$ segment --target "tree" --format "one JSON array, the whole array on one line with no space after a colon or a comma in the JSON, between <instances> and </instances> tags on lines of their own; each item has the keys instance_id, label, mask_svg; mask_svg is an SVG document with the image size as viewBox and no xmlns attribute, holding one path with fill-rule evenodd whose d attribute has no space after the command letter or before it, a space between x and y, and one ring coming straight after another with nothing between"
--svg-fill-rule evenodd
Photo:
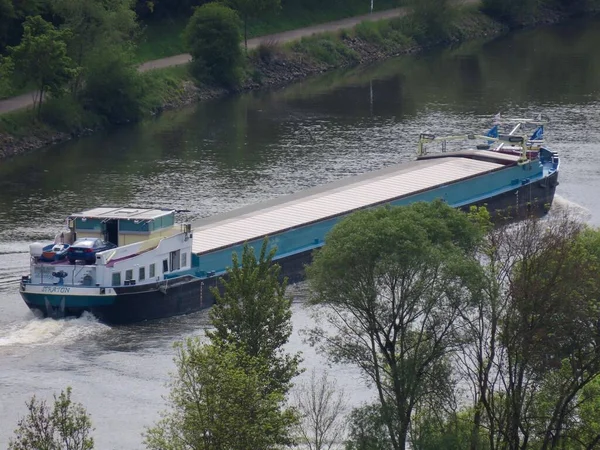
<instances>
[{"instance_id":1,"label":"tree","mask_svg":"<svg viewBox=\"0 0 600 450\"><path fill-rule=\"evenodd\" d=\"M163 419L145 433L145 443L149 449L164 450L172 449L221 450L274 449L289 442L291 428L295 422L294 411L285 407L285 396L280 392L274 392L269 389L268 367L262 359L250 356L234 345L218 346L202 343L196 338L177 345L177 355L175 359L177 370L172 382L170 396L171 410L163 414Z\"/></svg>"},{"instance_id":2,"label":"tree","mask_svg":"<svg viewBox=\"0 0 600 450\"><path fill-rule=\"evenodd\" d=\"M10 94L12 89L11 77L13 69L12 59L0 56L0 96L2 96Z\"/></svg>"},{"instance_id":3,"label":"tree","mask_svg":"<svg viewBox=\"0 0 600 450\"><path fill-rule=\"evenodd\" d=\"M349 416L348 420L349 424L349 435L345 445L345 450L389 450L392 446L385 419L380 404L373 404L371 405L365 405L354 409Z\"/></svg>"},{"instance_id":4,"label":"tree","mask_svg":"<svg viewBox=\"0 0 600 450\"><path fill-rule=\"evenodd\" d=\"M235 86L240 82L242 63L242 51L240 47L240 22L237 13L231 9L219 3L207 3L196 9L185 29L184 38L187 46L192 56L192 61L190 67L192 74L200 81L216 83L229 87Z\"/></svg>"},{"instance_id":5,"label":"tree","mask_svg":"<svg viewBox=\"0 0 600 450\"><path fill-rule=\"evenodd\" d=\"M226 0L227 3L235 10L239 12L244 24L244 42L246 51L247 53L247 35L248 21L252 19L257 18L266 13L276 11L281 8L281 0Z\"/></svg>"},{"instance_id":6,"label":"tree","mask_svg":"<svg viewBox=\"0 0 600 450\"><path fill-rule=\"evenodd\" d=\"M496 19L506 23L511 26L518 26L526 22L528 16L530 16L534 14L540 2L536 0L482 0L482 8L483 12Z\"/></svg>"},{"instance_id":7,"label":"tree","mask_svg":"<svg viewBox=\"0 0 600 450\"><path fill-rule=\"evenodd\" d=\"M34 108L37 108L39 114L44 95L48 92L56 96L60 95L62 87L77 74L77 69L72 60L68 57L66 42L70 35L69 30L58 30L39 16L27 18L23 24L24 32L21 43L17 46L9 48L11 61L14 68L14 76L24 83L32 82L36 86L37 92L34 102Z\"/></svg>"},{"instance_id":8,"label":"tree","mask_svg":"<svg viewBox=\"0 0 600 450\"><path fill-rule=\"evenodd\" d=\"M311 336L334 361L355 363L375 386L382 414L394 449L405 449L414 407L436 397L448 395L451 391L447 355L457 347L458 339L453 325L461 310L469 301L471 279L479 274L479 266L474 253L483 231L464 214L440 202L433 202L395 208L382 208L354 213L334 227L327 237L326 244L317 254L308 270L312 304L324 306L314 315L325 319L329 329L317 328L311 330Z\"/></svg>"},{"instance_id":9,"label":"tree","mask_svg":"<svg viewBox=\"0 0 600 450\"><path fill-rule=\"evenodd\" d=\"M471 438L471 427L473 419L473 411L468 409L458 412L454 411L434 410L430 408L426 408L418 412L413 419L411 427L411 449L418 450L436 450L440 449L449 450L464 450L468 448ZM485 434L481 431L481 441L485 443ZM488 450L484 444L477 447L482 450Z\"/></svg>"},{"instance_id":10,"label":"tree","mask_svg":"<svg viewBox=\"0 0 600 450\"><path fill-rule=\"evenodd\" d=\"M16 45L19 43L23 31L22 24L26 17L40 15L43 17L49 17L50 2L47 0L0 0L0 54L6 54L7 46Z\"/></svg>"},{"instance_id":11,"label":"tree","mask_svg":"<svg viewBox=\"0 0 600 450\"><path fill-rule=\"evenodd\" d=\"M228 268L226 276L220 280L222 293L219 289L213 288L215 303L209 314L214 330L207 331L207 335L214 344L221 346L232 345L243 350L252 357L260 357L269 364L269 378L272 383L272 389L287 393L291 379L298 374L300 355L288 355L283 348L288 341L292 331L291 318L291 299L286 296L287 279L280 280L280 266L272 263L276 248L268 252L268 240L264 239L258 258L250 245L244 246L240 262L235 252L232 258L232 267Z\"/></svg>"},{"instance_id":12,"label":"tree","mask_svg":"<svg viewBox=\"0 0 600 450\"><path fill-rule=\"evenodd\" d=\"M102 48L96 52L97 58L90 60L86 68L85 84L80 95L80 100L86 109L94 112L104 118L110 123L115 124L134 122L140 119L143 113L141 100L143 96L143 85L142 80L136 68L133 64L127 53L117 47L113 47L109 52Z\"/></svg>"},{"instance_id":13,"label":"tree","mask_svg":"<svg viewBox=\"0 0 600 450\"><path fill-rule=\"evenodd\" d=\"M82 87L84 79L93 76L95 70L107 60L114 60L114 54L121 55L131 50L139 34L139 26L136 20L136 15L132 8L132 0L81 0L77 1L65 0L57 0L52 3L53 12L63 20L62 28L70 30L70 37L67 42L69 55L77 65L83 67L71 86L74 94ZM121 65L133 66L122 60Z\"/></svg>"},{"instance_id":14,"label":"tree","mask_svg":"<svg viewBox=\"0 0 600 450\"><path fill-rule=\"evenodd\" d=\"M532 448L547 449L559 448L575 435L572 430L582 423L580 412L586 410L590 397L584 394L600 373L600 335L598 331L600 252L600 232L588 229L568 215L542 221L532 218L514 226L503 226L490 231L479 259L484 266L481 291L469 308L464 309L457 324L465 333L459 359L463 374L472 383L474 395L474 416L471 449L483 448L480 435L484 429L488 437L487 448ZM596 445L596 435L588 432L589 441L583 447Z\"/></svg>"},{"instance_id":15,"label":"tree","mask_svg":"<svg viewBox=\"0 0 600 450\"><path fill-rule=\"evenodd\" d=\"M16 439L9 441L9 450L91 450L94 446L94 441L90 434L93 430L90 418L82 404L71 402L71 388L67 387L66 391L62 391L58 397L54 394L54 404L51 411L44 400L38 401L35 396L27 403L28 414L18 422L18 427L15 431Z\"/></svg>"},{"instance_id":16,"label":"tree","mask_svg":"<svg viewBox=\"0 0 600 450\"><path fill-rule=\"evenodd\" d=\"M326 371L318 378L314 369L312 370L310 380L297 386L294 395L294 404L300 414L299 435L299 441L310 450L328 450L339 447L343 440L346 426L344 414L347 406L343 391L339 391L335 381L330 379Z\"/></svg>"},{"instance_id":17,"label":"tree","mask_svg":"<svg viewBox=\"0 0 600 450\"><path fill-rule=\"evenodd\" d=\"M6 43L9 37L9 34L13 23L17 16L13 5L12 0L0 0L0 54L2 54L5 48Z\"/></svg>"},{"instance_id":18,"label":"tree","mask_svg":"<svg viewBox=\"0 0 600 450\"><path fill-rule=\"evenodd\" d=\"M434 40L446 37L447 28L451 23L455 8L448 0L411 0L413 11L412 17L416 24L420 29L422 38L426 40Z\"/></svg>"}]
</instances>

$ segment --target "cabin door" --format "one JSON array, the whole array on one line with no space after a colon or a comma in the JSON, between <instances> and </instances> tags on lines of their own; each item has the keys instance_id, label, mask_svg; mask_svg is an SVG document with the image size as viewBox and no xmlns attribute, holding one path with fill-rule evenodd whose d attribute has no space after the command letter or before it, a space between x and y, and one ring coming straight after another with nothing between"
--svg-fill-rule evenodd
<instances>
[{"instance_id":1,"label":"cabin door","mask_svg":"<svg viewBox=\"0 0 600 450\"><path fill-rule=\"evenodd\" d=\"M103 231L105 240L119 246L118 237L118 220L108 220L103 222L103 226L104 230Z\"/></svg>"}]
</instances>

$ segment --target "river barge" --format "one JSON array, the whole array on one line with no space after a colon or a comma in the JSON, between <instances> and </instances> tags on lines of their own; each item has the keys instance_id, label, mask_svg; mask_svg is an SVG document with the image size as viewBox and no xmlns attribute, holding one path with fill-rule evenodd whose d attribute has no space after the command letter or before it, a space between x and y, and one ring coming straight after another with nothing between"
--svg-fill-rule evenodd
<instances>
[{"instance_id":1,"label":"river barge","mask_svg":"<svg viewBox=\"0 0 600 450\"><path fill-rule=\"evenodd\" d=\"M57 236L56 243L77 246L78 239L103 239L114 247L92 254L96 260L47 260L41 258L42 244L31 244L31 273L21 279L20 292L28 307L44 317L78 316L87 311L107 324L123 324L195 312L213 304L210 289L231 263L232 252L241 252L245 242L257 250L266 236L277 249L275 260L292 283L302 278L304 265L309 262L313 251L323 245L327 234L335 224L353 211L385 205L396 206L439 199L454 207L486 206L493 214L508 210L512 215L543 214L552 203L558 181L559 156L543 147L535 159L492 151L474 150L426 154L423 146L441 139L430 135L421 135L420 154L416 161L397 165L205 219L192 224L175 224L176 211L124 208L97 208L68 216L68 228Z\"/></svg>"}]
</instances>

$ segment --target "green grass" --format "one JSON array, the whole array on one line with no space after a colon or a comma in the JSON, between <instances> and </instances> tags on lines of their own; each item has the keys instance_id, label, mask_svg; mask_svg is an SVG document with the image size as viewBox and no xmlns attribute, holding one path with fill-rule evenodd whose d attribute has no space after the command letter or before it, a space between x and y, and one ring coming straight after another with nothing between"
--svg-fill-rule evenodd
<instances>
[{"instance_id":1,"label":"green grass","mask_svg":"<svg viewBox=\"0 0 600 450\"><path fill-rule=\"evenodd\" d=\"M160 22L150 22L145 25L143 35L136 51L136 62L143 62L184 53L186 52L183 42L182 34L187 22L187 18L178 18L176 19L170 19Z\"/></svg>"},{"instance_id":2,"label":"green grass","mask_svg":"<svg viewBox=\"0 0 600 450\"><path fill-rule=\"evenodd\" d=\"M38 134L35 131L49 131L50 127L37 118L32 110L30 108L0 115L0 133L3 133L17 137L24 137Z\"/></svg>"},{"instance_id":3,"label":"green grass","mask_svg":"<svg viewBox=\"0 0 600 450\"><path fill-rule=\"evenodd\" d=\"M85 129L96 129L108 125L107 119L85 109L82 105L70 96L65 96L49 100L42 105L42 111L40 117L30 108L0 115L0 133L11 135L18 138L22 137L50 135L57 132L78 132ZM154 70L140 74L143 95L140 101L144 113L149 114L155 111L168 102L176 100L183 94L183 82L191 79L186 65Z\"/></svg>"},{"instance_id":4,"label":"green grass","mask_svg":"<svg viewBox=\"0 0 600 450\"><path fill-rule=\"evenodd\" d=\"M382 51L399 52L415 45L414 32L411 22L407 17L375 22L363 22L354 28L333 33L324 33L308 37L287 44L283 47L291 52L308 57L313 60L335 67L354 64L360 61L360 55L354 50L348 46L349 39L357 38L365 43L370 44Z\"/></svg>"},{"instance_id":5,"label":"green grass","mask_svg":"<svg viewBox=\"0 0 600 450\"><path fill-rule=\"evenodd\" d=\"M318 35L303 38L290 44L289 47L294 53L306 55L315 60L333 66L357 63L359 59L358 54L353 50L346 46L338 34L330 33L323 33Z\"/></svg>"},{"instance_id":6,"label":"green grass","mask_svg":"<svg viewBox=\"0 0 600 450\"><path fill-rule=\"evenodd\" d=\"M167 102L179 98L183 93L183 82L192 80L188 66L177 66L149 71L141 74L144 88L144 96L142 100L143 107L148 111L152 111L161 107Z\"/></svg>"},{"instance_id":7,"label":"green grass","mask_svg":"<svg viewBox=\"0 0 600 450\"><path fill-rule=\"evenodd\" d=\"M248 37L251 38L305 27L317 24L369 13L370 3L366 0L346 0L344 1L323 2L312 8L305 8L290 5L277 13L269 14L262 20L258 20L248 24ZM145 28L144 35L137 51L136 60L142 62L185 53L185 49L181 36L187 22L188 17L183 17L160 22L148 22ZM379 11L394 8L399 6L398 0L374 0L374 10Z\"/></svg>"}]
</instances>

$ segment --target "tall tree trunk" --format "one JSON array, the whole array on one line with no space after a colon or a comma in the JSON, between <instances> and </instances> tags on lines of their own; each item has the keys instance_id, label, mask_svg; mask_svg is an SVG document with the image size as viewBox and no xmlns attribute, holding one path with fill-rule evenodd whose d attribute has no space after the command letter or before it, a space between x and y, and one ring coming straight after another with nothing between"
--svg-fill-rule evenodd
<instances>
[{"instance_id":1,"label":"tall tree trunk","mask_svg":"<svg viewBox=\"0 0 600 450\"><path fill-rule=\"evenodd\" d=\"M479 400L475 408L475 412L473 422L473 426L471 434L470 450L479 450L480 446L480 441L479 437L480 435L481 415L482 417L481 410L482 406Z\"/></svg>"},{"instance_id":2,"label":"tall tree trunk","mask_svg":"<svg viewBox=\"0 0 600 450\"><path fill-rule=\"evenodd\" d=\"M41 115L41 108L44 94L45 88L45 87L42 83L42 87L40 89L37 107L37 117L39 118ZM34 106L35 108L35 103Z\"/></svg>"},{"instance_id":3,"label":"tall tree trunk","mask_svg":"<svg viewBox=\"0 0 600 450\"><path fill-rule=\"evenodd\" d=\"M247 14L244 18L244 36L245 50L246 54L248 53L247 34L247 25L248 19Z\"/></svg>"}]
</instances>

